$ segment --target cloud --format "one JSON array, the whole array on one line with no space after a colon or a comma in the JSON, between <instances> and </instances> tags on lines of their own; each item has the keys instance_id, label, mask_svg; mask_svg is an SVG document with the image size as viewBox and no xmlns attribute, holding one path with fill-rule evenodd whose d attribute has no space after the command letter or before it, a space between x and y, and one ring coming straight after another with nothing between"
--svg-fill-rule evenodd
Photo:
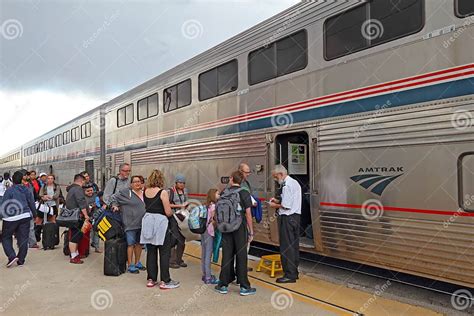
<instances>
[{"instance_id":1,"label":"cloud","mask_svg":"<svg viewBox=\"0 0 474 316\"><path fill-rule=\"evenodd\" d=\"M37 91L17 92L12 92L0 91L0 104L6 105L2 107L2 145L0 148L0 155L4 154L17 147L31 140L84 113L102 104L106 100L76 92L64 93L36 90Z\"/></svg>"},{"instance_id":2,"label":"cloud","mask_svg":"<svg viewBox=\"0 0 474 316\"><path fill-rule=\"evenodd\" d=\"M20 132L22 136L2 141L1 153L17 147L83 112L117 96L272 16L298 2L297 0L232 0L228 1L200 0L153 1L149 0L131 1L38 1L3 0L0 24L13 18L21 29L21 35L12 38L0 37L0 102L3 106L1 116L4 123L17 132L16 126L24 126L25 117L30 126L41 119L48 118L47 128L23 128ZM189 20L198 21L202 27L199 36L186 36L182 30L183 24Z\"/></svg>"}]
</instances>

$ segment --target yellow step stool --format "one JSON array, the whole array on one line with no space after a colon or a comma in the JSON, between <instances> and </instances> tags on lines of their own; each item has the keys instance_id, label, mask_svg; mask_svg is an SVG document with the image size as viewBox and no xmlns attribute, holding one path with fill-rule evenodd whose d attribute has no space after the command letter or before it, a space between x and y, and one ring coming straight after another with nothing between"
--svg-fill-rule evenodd
<instances>
[{"instance_id":1,"label":"yellow step stool","mask_svg":"<svg viewBox=\"0 0 474 316\"><path fill-rule=\"evenodd\" d=\"M281 263L281 255L279 254L273 254L275 255L270 255L262 256L257 269L256 271L261 273L262 269L269 271L270 271L270 276L274 279L276 271L277 272L282 272L283 270Z\"/></svg>"}]
</instances>

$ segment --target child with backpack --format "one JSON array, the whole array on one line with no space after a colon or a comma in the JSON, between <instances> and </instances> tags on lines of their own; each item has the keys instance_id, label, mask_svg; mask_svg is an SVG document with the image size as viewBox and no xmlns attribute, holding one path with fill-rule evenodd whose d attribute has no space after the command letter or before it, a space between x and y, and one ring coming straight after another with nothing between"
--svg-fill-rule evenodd
<instances>
[{"instance_id":1,"label":"child with backpack","mask_svg":"<svg viewBox=\"0 0 474 316\"><path fill-rule=\"evenodd\" d=\"M207 194L205 206L207 210L207 215L206 230L201 235L201 265L203 274L202 279L205 284L218 284L218 281L214 275L212 275L211 266L211 259L213 251L214 240L215 230L215 217L214 219L216 203L220 196L217 189L210 189Z\"/></svg>"},{"instance_id":2,"label":"child with backpack","mask_svg":"<svg viewBox=\"0 0 474 316\"><path fill-rule=\"evenodd\" d=\"M248 262L247 246L253 239L254 234L251 210L252 204L251 196L249 192L241 188L243 177L241 171L234 171L230 178L230 186L221 193L220 198L216 204L216 210L217 228L222 234L222 266L218 284L216 285L215 290L221 294L227 294L229 284L234 281L234 261L236 261L235 270L237 276L237 280L240 285L240 296L256 295L256 289L251 287L248 277Z\"/></svg>"}]
</instances>

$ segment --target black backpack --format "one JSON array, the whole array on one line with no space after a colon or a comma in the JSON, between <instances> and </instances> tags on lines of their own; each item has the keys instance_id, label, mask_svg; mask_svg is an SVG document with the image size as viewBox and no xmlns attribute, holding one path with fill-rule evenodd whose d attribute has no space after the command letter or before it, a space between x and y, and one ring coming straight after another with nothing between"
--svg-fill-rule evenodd
<instances>
[{"instance_id":1,"label":"black backpack","mask_svg":"<svg viewBox=\"0 0 474 316\"><path fill-rule=\"evenodd\" d=\"M243 221L242 216L242 210L240 204L240 191L244 190L241 188L235 190L231 190L227 187L222 193L219 199L216 204L217 224L218 230L223 233L230 233L238 230Z\"/></svg>"}]
</instances>

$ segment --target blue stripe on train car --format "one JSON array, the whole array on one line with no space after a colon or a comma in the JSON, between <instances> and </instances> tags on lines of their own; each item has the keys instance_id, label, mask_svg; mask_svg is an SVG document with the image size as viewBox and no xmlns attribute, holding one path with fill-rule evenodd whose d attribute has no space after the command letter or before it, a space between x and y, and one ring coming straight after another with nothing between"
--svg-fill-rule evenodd
<instances>
[{"instance_id":1,"label":"blue stripe on train car","mask_svg":"<svg viewBox=\"0 0 474 316\"><path fill-rule=\"evenodd\" d=\"M292 119L293 123L298 123L366 112L378 110L383 106L387 108L394 108L406 105L432 101L467 95L474 94L474 77L460 80L407 90L372 97L304 110L297 112L291 112ZM108 153L120 152L126 150L130 150L167 144L172 144L192 140L251 131L272 127L272 116L267 116L260 119L236 123L232 125L187 133L168 137L148 142L117 148L107 150Z\"/></svg>"}]
</instances>

